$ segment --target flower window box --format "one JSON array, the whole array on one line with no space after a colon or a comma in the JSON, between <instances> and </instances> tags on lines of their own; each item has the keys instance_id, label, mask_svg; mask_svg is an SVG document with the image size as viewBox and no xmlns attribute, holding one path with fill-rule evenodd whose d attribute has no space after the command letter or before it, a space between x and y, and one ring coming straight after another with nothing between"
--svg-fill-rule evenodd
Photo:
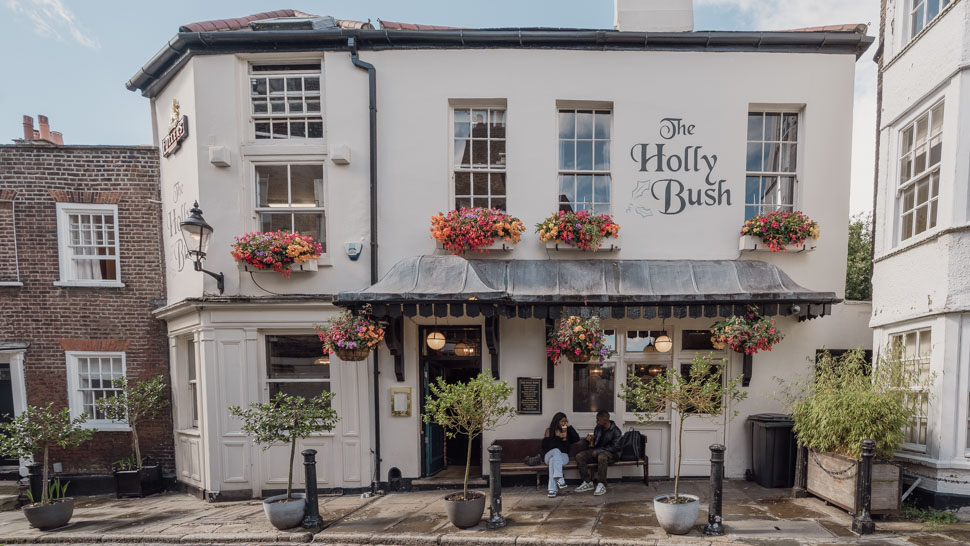
<instances>
[{"instance_id":1,"label":"flower window box","mask_svg":"<svg viewBox=\"0 0 970 546\"><path fill-rule=\"evenodd\" d=\"M300 263L294 263L290 264L289 269L290 272L305 272L318 271L319 261L318 259L313 259ZM246 263L237 263L238 269L245 272L274 272L274 269L264 268L259 268L254 265Z\"/></svg>"},{"instance_id":2,"label":"flower window box","mask_svg":"<svg viewBox=\"0 0 970 546\"><path fill-rule=\"evenodd\" d=\"M599 248L585 249L579 247L575 244L561 241L546 241L545 248L550 251L569 252L615 252L621 250L619 237L604 243Z\"/></svg>"},{"instance_id":3,"label":"flower window box","mask_svg":"<svg viewBox=\"0 0 970 546\"><path fill-rule=\"evenodd\" d=\"M309 236L301 235L297 232L275 231L277 232L252 232L235 238L231 253L242 271L251 272L276 272L288 279L292 271L317 271L318 261L322 253L322 245Z\"/></svg>"},{"instance_id":4,"label":"flower window box","mask_svg":"<svg viewBox=\"0 0 970 546\"><path fill-rule=\"evenodd\" d=\"M739 240L739 251L773 252L769 245L763 241L761 237L749 235L742 235ZM780 246L778 251L793 252L806 252L815 250L817 246L816 239L810 239L798 244L791 244Z\"/></svg>"},{"instance_id":5,"label":"flower window box","mask_svg":"<svg viewBox=\"0 0 970 546\"><path fill-rule=\"evenodd\" d=\"M548 250L566 251L573 250L593 252L600 251L619 251L618 234L621 227L608 215L593 215L589 211L567 212L561 210L535 225L541 241L545 243Z\"/></svg>"},{"instance_id":6,"label":"flower window box","mask_svg":"<svg viewBox=\"0 0 970 546\"><path fill-rule=\"evenodd\" d=\"M510 251L520 239L524 226L520 220L498 209L472 208L463 207L445 214L439 213L431 218L431 235L437 242L437 247L457 255L472 252L486 253L492 250Z\"/></svg>"},{"instance_id":7,"label":"flower window box","mask_svg":"<svg viewBox=\"0 0 970 546\"><path fill-rule=\"evenodd\" d=\"M739 251L759 251L782 252L788 251L799 252L814 250L816 241L820 235L819 225L800 211L776 211L759 215L745 221L740 233Z\"/></svg>"}]
</instances>

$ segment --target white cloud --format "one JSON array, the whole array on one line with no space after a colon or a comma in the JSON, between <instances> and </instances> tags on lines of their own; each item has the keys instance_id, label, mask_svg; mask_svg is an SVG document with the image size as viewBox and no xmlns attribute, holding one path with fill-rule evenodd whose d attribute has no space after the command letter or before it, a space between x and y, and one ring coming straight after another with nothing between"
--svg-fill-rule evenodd
<instances>
[{"instance_id":1,"label":"white cloud","mask_svg":"<svg viewBox=\"0 0 970 546\"><path fill-rule=\"evenodd\" d=\"M869 35L877 36L879 21L879 0L695 0L696 6L710 6L735 10L751 22L754 30L780 30L837 24L869 24ZM850 210L855 213L871 209L874 175L876 92L876 65L872 61L875 44L859 60L856 66L850 201Z\"/></svg>"},{"instance_id":2,"label":"white cloud","mask_svg":"<svg viewBox=\"0 0 970 546\"><path fill-rule=\"evenodd\" d=\"M81 25L71 10L65 6L62 0L6 0L6 7L14 13L26 17L33 23L35 32L41 36L58 40L64 40L63 32L65 33L78 44L96 50L101 48L97 39L89 34Z\"/></svg>"}]
</instances>

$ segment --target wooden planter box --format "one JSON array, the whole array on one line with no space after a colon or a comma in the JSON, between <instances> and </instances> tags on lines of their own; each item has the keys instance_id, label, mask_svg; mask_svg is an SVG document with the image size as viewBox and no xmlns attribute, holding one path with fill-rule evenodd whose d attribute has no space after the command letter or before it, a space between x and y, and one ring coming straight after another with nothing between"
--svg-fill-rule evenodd
<instances>
[{"instance_id":1,"label":"wooden planter box","mask_svg":"<svg viewBox=\"0 0 970 546\"><path fill-rule=\"evenodd\" d=\"M116 490L117 498L132 497L142 497L163 491L164 485L161 468L158 464L153 466L143 466L141 470L121 471L115 471L114 475L116 483Z\"/></svg>"},{"instance_id":2,"label":"wooden planter box","mask_svg":"<svg viewBox=\"0 0 970 546\"><path fill-rule=\"evenodd\" d=\"M770 252L768 245L759 237L748 235L740 236L739 245L739 250L744 251L753 251ZM800 252L813 251L817 245L817 239L808 238L802 245L785 245L785 252L795 253Z\"/></svg>"},{"instance_id":3,"label":"wooden planter box","mask_svg":"<svg viewBox=\"0 0 970 546\"><path fill-rule=\"evenodd\" d=\"M605 238L598 249L586 250L580 249L575 245L558 241L555 242L551 241L545 243L546 249L550 251L583 252L581 253L609 252L620 251L619 238Z\"/></svg>"},{"instance_id":4,"label":"wooden planter box","mask_svg":"<svg viewBox=\"0 0 970 546\"><path fill-rule=\"evenodd\" d=\"M816 452L810 450L808 455L806 479L808 492L833 504L842 508L851 514L855 514L857 510L858 468L861 461L837 454ZM871 509L872 514L892 514L900 511L902 478L902 468L892 463L873 459Z\"/></svg>"},{"instance_id":5,"label":"wooden planter box","mask_svg":"<svg viewBox=\"0 0 970 546\"><path fill-rule=\"evenodd\" d=\"M290 265L290 271L293 272L318 271L318 260L315 259L300 263L295 263ZM236 262L240 271L259 273L280 273L270 269L260 269L248 264Z\"/></svg>"},{"instance_id":6,"label":"wooden planter box","mask_svg":"<svg viewBox=\"0 0 970 546\"><path fill-rule=\"evenodd\" d=\"M492 244L479 249L465 252L465 256L472 256L480 254L486 254L486 252L508 252L513 250L516 243L507 242L503 239L499 238ZM441 242L436 241L436 248L450 253L451 251L444 248Z\"/></svg>"}]
</instances>

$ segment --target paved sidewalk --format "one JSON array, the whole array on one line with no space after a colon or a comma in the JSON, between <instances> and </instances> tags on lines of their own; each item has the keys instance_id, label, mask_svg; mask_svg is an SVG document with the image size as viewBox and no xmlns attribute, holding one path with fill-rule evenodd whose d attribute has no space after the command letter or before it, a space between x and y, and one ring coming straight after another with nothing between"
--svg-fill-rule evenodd
<instances>
[{"instance_id":1,"label":"paved sidewalk","mask_svg":"<svg viewBox=\"0 0 970 546\"><path fill-rule=\"evenodd\" d=\"M723 514L728 535L709 539L699 532L706 519L707 480L687 480L681 483L685 492L699 495L703 502L697 528L687 537L669 537L658 527L652 508L652 497L672 490L672 482L662 481L648 487L634 483L612 484L604 497L568 491L553 500L531 487L506 488L503 495L504 512L510 523L501 530L486 530L483 524L473 530L458 530L448 522L443 503L444 490L400 493L369 499L352 496L321 498L321 513L328 526L315 535L303 529L277 531L266 521L259 501L209 504L187 495L169 494L142 499L119 500L108 497L89 497L80 502L70 525L47 533L29 528L20 511L0 513L0 544L64 543L87 544L155 543L159 544L298 543L331 544L444 545L485 544L625 546L636 544L742 544L749 545L854 544L945 545L970 544L970 524L960 524L931 527L907 521L877 521L878 534L864 539L850 533L851 519L842 511L814 498L791 500L786 489L765 489L747 481L725 481Z\"/></svg>"}]
</instances>

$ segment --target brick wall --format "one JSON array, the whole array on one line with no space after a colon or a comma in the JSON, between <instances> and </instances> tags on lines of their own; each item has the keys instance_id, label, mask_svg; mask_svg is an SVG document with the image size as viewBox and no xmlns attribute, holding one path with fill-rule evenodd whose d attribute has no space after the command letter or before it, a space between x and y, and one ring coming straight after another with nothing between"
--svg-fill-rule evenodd
<instances>
[{"instance_id":1,"label":"brick wall","mask_svg":"<svg viewBox=\"0 0 970 546\"><path fill-rule=\"evenodd\" d=\"M165 296L157 149L149 147L0 145L0 282L18 274L23 287L0 287L0 342L29 343L24 359L28 405L42 405L52 400L59 408L67 405L66 348L73 350L125 350L128 377L138 379L161 375L169 382L166 324L151 317L152 310L163 304ZM120 247L121 288L56 287L52 284L59 279L56 202L117 203ZM52 461L62 461L67 472L101 472L110 470L111 463L131 453L129 432L98 432L93 440L75 450L52 453ZM167 471L174 471L173 430L170 410L166 410L161 417L139 430L143 455L162 463ZM19 260L19 272L12 269L9 249L13 249L9 218L15 218L16 250Z\"/></svg>"}]
</instances>

